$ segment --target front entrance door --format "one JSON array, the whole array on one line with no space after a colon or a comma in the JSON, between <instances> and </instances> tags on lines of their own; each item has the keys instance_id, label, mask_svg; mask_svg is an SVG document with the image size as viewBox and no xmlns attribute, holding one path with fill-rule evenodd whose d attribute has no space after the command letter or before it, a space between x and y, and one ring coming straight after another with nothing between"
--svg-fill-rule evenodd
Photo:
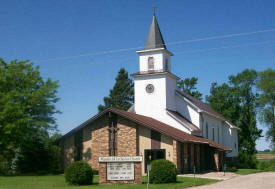
<instances>
[{"instance_id":1,"label":"front entrance door","mask_svg":"<svg viewBox=\"0 0 275 189\"><path fill-rule=\"evenodd\" d=\"M162 159L166 159L165 155L166 153L165 154L165 149L149 149L151 150L147 149L149 150L144 150L145 158L145 166L144 168L146 173L147 171L147 164L150 164L153 160Z\"/></svg>"}]
</instances>

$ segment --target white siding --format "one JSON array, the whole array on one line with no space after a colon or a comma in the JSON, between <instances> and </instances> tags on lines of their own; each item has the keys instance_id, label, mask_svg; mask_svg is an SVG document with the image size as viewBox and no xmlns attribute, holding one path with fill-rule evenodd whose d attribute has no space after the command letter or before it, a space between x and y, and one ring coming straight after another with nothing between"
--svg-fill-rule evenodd
<instances>
[{"instance_id":1,"label":"white siding","mask_svg":"<svg viewBox=\"0 0 275 189\"><path fill-rule=\"evenodd\" d=\"M140 64L140 71L148 71L148 59L149 57L153 57L154 59L154 69L156 70L160 70L165 69L165 60L168 59L168 69L170 72L171 68L171 63L170 65L171 60L170 56L164 51L157 51L155 52L146 52L140 53L139 60Z\"/></svg>"},{"instance_id":2,"label":"white siding","mask_svg":"<svg viewBox=\"0 0 275 189\"><path fill-rule=\"evenodd\" d=\"M182 99L184 98L177 96L179 95L175 95L176 101L176 110L186 118L192 122L195 125L199 128L200 128L200 115L196 109L188 104L187 102Z\"/></svg>"}]
</instances>

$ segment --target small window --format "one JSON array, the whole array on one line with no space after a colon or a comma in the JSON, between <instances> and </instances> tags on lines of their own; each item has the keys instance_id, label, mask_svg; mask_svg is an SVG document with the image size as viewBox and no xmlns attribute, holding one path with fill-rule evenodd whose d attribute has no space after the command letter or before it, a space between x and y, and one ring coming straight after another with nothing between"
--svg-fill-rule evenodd
<instances>
[{"instance_id":1,"label":"small window","mask_svg":"<svg viewBox=\"0 0 275 189\"><path fill-rule=\"evenodd\" d=\"M237 146L235 141L234 144L235 149L237 149Z\"/></svg>"},{"instance_id":2,"label":"small window","mask_svg":"<svg viewBox=\"0 0 275 189\"><path fill-rule=\"evenodd\" d=\"M213 136L212 140L215 141L215 131L214 126L212 129L213 133L212 138Z\"/></svg>"},{"instance_id":3,"label":"small window","mask_svg":"<svg viewBox=\"0 0 275 189\"><path fill-rule=\"evenodd\" d=\"M218 143L220 143L220 136L219 138L220 134L220 130L218 126Z\"/></svg>"},{"instance_id":4,"label":"small window","mask_svg":"<svg viewBox=\"0 0 275 189\"><path fill-rule=\"evenodd\" d=\"M169 68L168 65L168 59L166 57L165 62L165 69L167 72Z\"/></svg>"},{"instance_id":5,"label":"small window","mask_svg":"<svg viewBox=\"0 0 275 189\"><path fill-rule=\"evenodd\" d=\"M154 70L154 58L153 57L149 57L148 60L148 70Z\"/></svg>"},{"instance_id":6,"label":"small window","mask_svg":"<svg viewBox=\"0 0 275 189\"><path fill-rule=\"evenodd\" d=\"M208 138L208 123L206 123L206 138Z\"/></svg>"}]
</instances>

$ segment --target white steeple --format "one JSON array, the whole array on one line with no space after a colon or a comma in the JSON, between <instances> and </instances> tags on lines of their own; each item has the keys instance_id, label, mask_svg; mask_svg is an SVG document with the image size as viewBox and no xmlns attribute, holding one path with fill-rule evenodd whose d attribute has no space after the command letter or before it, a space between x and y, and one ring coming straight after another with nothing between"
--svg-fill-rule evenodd
<instances>
[{"instance_id":1,"label":"white steeple","mask_svg":"<svg viewBox=\"0 0 275 189\"><path fill-rule=\"evenodd\" d=\"M134 77L135 91L135 113L155 118L156 119L165 122L165 118L167 115L167 109L172 110L176 110L175 97L175 91L177 88L177 81L179 78L171 73L171 57L173 54L167 50L155 15L153 15L153 19L145 45L144 49L137 52L139 56L139 72L132 74L132 77Z\"/></svg>"}]
</instances>

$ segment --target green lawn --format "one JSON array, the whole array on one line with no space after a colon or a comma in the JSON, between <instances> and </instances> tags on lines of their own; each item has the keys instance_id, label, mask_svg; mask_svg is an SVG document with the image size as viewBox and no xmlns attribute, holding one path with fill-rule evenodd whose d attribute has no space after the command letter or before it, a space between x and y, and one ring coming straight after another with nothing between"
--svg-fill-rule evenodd
<instances>
[{"instance_id":1,"label":"green lawn","mask_svg":"<svg viewBox=\"0 0 275 189\"><path fill-rule=\"evenodd\" d=\"M121 184L111 185L98 185L98 179L97 175L94 179L95 184L91 185L83 186L73 186L66 183L63 175L59 175L55 176L0 176L0 189L112 189L146 189L146 182L145 184L146 179L144 176L144 184L134 185ZM177 183L169 184L150 184L150 189L177 189L207 184L214 183L218 180L207 179L203 179L197 178L194 180L194 178L186 178L178 177Z\"/></svg>"},{"instance_id":2,"label":"green lawn","mask_svg":"<svg viewBox=\"0 0 275 189\"><path fill-rule=\"evenodd\" d=\"M255 173L264 172L262 170L256 169L238 169L238 171L234 172L241 175L246 175Z\"/></svg>"}]
</instances>

